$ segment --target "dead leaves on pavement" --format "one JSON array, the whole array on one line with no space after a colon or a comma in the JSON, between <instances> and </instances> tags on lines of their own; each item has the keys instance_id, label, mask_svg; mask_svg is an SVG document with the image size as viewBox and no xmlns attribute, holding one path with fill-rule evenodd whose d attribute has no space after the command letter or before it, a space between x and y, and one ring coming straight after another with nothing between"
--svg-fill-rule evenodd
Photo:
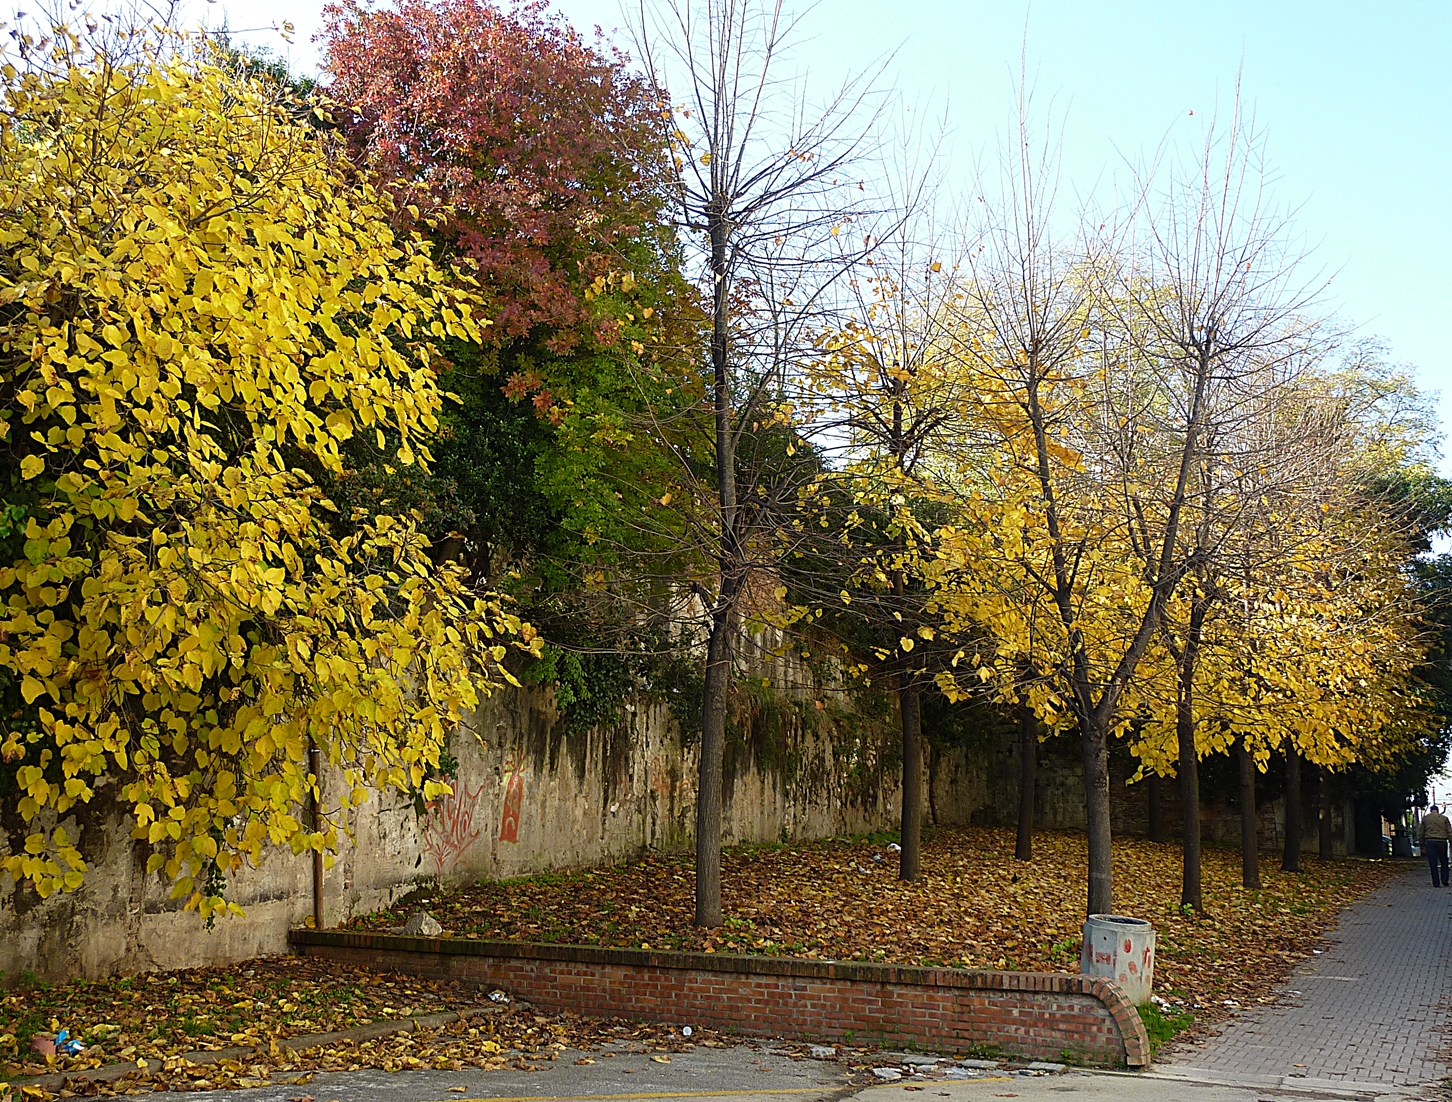
<instances>
[{"instance_id":1,"label":"dead leaves on pavement","mask_svg":"<svg viewBox=\"0 0 1452 1102\"><path fill-rule=\"evenodd\" d=\"M389 1070L530 1069L566 1048L586 1050L607 1042L625 1042L646 1052L685 1051L691 1045L668 1027L562 1015L544 1016L521 1004L492 1005L471 985L427 981L392 973L376 973L314 960L287 957L256 960L233 967L144 974L129 978L9 990L0 1001L0 1022L7 1035L49 1030L53 1019L93 1044L81 1058L40 1060L8 1043L0 1078L15 1078L94 1068L123 1061L143 1061L146 1067L114 1084L71 1082L71 1095L107 1096L141 1090L207 1090L258 1086L270 1081L303 1083L316 1071ZM347 1041L295 1051L288 1042L301 1036L446 1011L473 1010L470 1016L435 1029L409 1031L369 1041ZM212 1063L190 1064L184 1054L242 1046L259 1046L259 1051ZM723 1044L712 1031L697 1028L691 1042L711 1047Z\"/></svg>"}]
</instances>

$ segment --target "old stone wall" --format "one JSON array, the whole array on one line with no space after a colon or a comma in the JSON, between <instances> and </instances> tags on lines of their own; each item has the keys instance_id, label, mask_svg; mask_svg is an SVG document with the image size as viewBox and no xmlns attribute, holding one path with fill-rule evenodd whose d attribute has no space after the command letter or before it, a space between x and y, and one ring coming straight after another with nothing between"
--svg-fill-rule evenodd
<instances>
[{"instance_id":1,"label":"old stone wall","mask_svg":"<svg viewBox=\"0 0 1452 1102\"><path fill-rule=\"evenodd\" d=\"M450 742L458 764L453 793L419 814L412 800L397 792L373 796L355 813L351 833L324 879L328 925L383 907L417 887L616 861L647 848L682 850L693 845L697 751L666 705L641 697L622 701L616 723L567 735L548 690L529 686L496 694ZM43 900L0 873L0 973L12 980L27 971L46 979L220 963L287 951L286 934L311 911L311 859L280 851L234 878L229 894L247 910L244 918L218 919L213 930L171 898L160 876L144 873L148 848L130 838L127 817L105 792L65 823L91 865L82 889ZM893 715L865 716L843 695L814 692L804 671L777 668L737 701L726 757L725 835L727 843L802 839L887 828L899 815L900 789L891 736ZM0 827L0 853L23 842L19 822ZM983 792L982 778L960 761L954 783Z\"/></svg>"}]
</instances>

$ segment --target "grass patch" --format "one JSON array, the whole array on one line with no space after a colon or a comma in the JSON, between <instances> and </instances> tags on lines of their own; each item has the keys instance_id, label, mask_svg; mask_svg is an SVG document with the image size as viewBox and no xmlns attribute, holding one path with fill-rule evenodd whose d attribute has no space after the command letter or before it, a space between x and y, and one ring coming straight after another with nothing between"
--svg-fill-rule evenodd
<instances>
[{"instance_id":1,"label":"grass patch","mask_svg":"<svg viewBox=\"0 0 1452 1102\"><path fill-rule=\"evenodd\" d=\"M1156 1004L1148 1003L1138 1007L1139 1014L1148 1035L1152 1057L1163 1044L1194 1023L1194 1015L1188 1011L1173 1012L1167 1015Z\"/></svg>"},{"instance_id":2,"label":"grass patch","mask_svg":"<svg viewBox=\"0 0 1452 1102\"><path fill-rule=\"evenodd\" d=\"M1004 1058L1006 1054L1001 1046L994 1044L980 1044L976 1043L968 1046L965 1052L966 1058L984 1060L996 1060Z\"/></svg>"}]
</instances>

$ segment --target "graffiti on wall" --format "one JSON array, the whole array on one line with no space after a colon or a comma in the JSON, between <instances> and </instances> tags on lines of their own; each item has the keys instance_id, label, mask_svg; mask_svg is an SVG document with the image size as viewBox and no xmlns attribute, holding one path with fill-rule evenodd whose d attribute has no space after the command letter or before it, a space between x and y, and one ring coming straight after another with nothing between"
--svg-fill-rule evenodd
<instances>
[{"instance_id":1,"label":"graffiti on wall","mask_svg":"<svg viewBox=\"0 0 1452 1102\"><path fill-rule=\"evenodd\" d=\"M483 785L471 790L455 781L454 791L435 800L428 807L422 830L424 851L434 859L435 875L440 878L455 867L464 854L482 833L482 825L475 825L474 819Z\"/></svg>"},{"instance_id":2,"label":"graffiti on wall","mask_svg":"<svg viewBox=\"0 0 1452 1102\"><path fill-rule=\"evenodd\" d=\"M523 806L524 782L527 772L522 761L509 757L504 764L504 795L499 837L500 841L518 844L519 838L519 824Z\"/></svg>"}]
</instances>

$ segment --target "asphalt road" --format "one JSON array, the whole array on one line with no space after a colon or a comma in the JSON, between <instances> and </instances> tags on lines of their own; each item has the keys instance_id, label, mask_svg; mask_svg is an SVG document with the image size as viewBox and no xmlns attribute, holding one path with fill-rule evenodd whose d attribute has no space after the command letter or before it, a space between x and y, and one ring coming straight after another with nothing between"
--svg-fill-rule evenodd
<instances>
[{"instance_id":1,"label":"asphalt road","mask_svg":"<svg viewBox=\"0 0 1452 1102\"><path fill-rule=\"evenodd\" d=\"M774 1055L770 1043L721 1049L702 1049L670 1055L670 1063L655 1062L649 1054L628 1052L627 1045L590 1053L562 1052L557 1060L539 1063L537 1072L467 1069L459 1072L366 1070L348 1073L321 1073L302 1085L275 1084L246 1090L177 1093L175 1097L197 1102L284 1102L309 1096L316 1102L540 1102L643 1102L654 1099L709 1100L730 1098L814 1102L836 1096L847 1086L851 1071L833 1062ZM575 1058L593 1058L593 1064L576 1065Z\"/></svg>"},{"instance_id":2,"label":"asphalt road","mask_svg":"<svg viewBox=\"0 0 1452 1102\"><path fill-rule=\"evenodd\" d=\"M795 1059L766 1042L719 1050L703 1049L671 1055L670 1064L653 1061L648 1054L628 1052L625 1046L585 1054L566 1052L536 1071L386 1072L374 1070L320 1074L304 1084L278 1084L246 1090L177 1094L176 1100L230 1102L672 1102L840 1102L993 1102L1006 1098L1035 1102L1308 1102L1392 1102L1447 1097L1432 1090L1302 1078L1216 1076L1208 1072L1162 1068L1144 1074L1078 1071L1026 1073L1011 1067L959 1068L946 1061L925 1075L907 1075L892 1083L875 1083L870 1075L831 1060ZM898 1061L885 1055L872 1063L885 1067ZM594 1063L574 1064L586 1054Z\"/></svg>"}]
</instances>

